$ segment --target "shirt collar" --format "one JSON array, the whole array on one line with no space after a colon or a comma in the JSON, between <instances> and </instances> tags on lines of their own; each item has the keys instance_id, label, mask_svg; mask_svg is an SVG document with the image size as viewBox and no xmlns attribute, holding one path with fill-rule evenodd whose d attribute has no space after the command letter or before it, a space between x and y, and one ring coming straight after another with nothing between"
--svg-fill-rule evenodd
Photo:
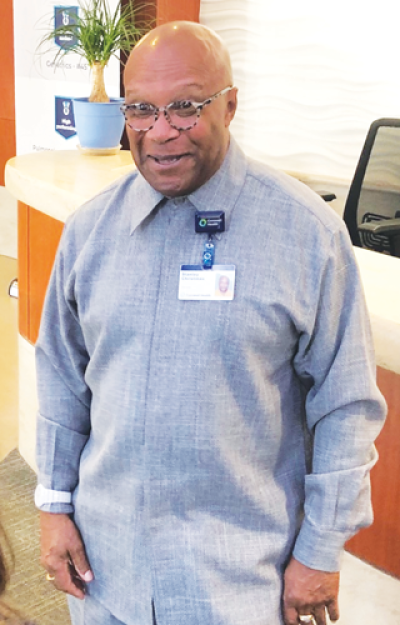
<instances>
[{"instance_id":1,"label":"shirt collar","mask_svg":"<svg viewBox=\"0 0 400 625\"><path fill-rule=\"evenodd\" d=\"M208 211L223 210L225 213L225 228L229 229L231 214L244 184L246 175L246 156L231 135L228 151L224 160L219 170L202 186L190 195L189 198L198 211Z\"/></svg>"},{"instance_id":2,"label":"shirt collar","mask_svg":"<svg viewBox=\"0 0 400 625\"><path fill-rule=\"evenodd\" d=\"M131 217L130 230L131 235L136 229L164 198L163 194L156 191L144 178L138 171L138 174L134 181L130 201L133 208Z\"/></svg>"},{"instance_id":3,"label":"shirt collar","mask_svg":"<svg viewBox=\"0 0 400 625\"><path fill-rule=\"evenodd\" d=\"M208 211L223 210L225 214L225 225L228 230L231 214L244 184L246 173L246 157L232 136L227 154L219 170L202 186L187 197L197 210ZM131 234L158 205L165 197L157 191L138 173L133 185L132 206L135 207L132 213L130 230Z\"/></svg>"}]
</instances>

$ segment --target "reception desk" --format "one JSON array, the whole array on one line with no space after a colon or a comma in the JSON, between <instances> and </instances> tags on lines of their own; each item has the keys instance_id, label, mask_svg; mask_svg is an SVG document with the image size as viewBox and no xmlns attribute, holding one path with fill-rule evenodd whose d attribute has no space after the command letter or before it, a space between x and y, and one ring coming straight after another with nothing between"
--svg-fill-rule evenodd
<instances>
[{"instance_id":1,"label":"reception desk","mask_svg":"<svg viewBox=\"0 0 400 625\"><path fill-rule=\"evenodd\" d=\"M37 407L34 352L43 300L64 221L80 205L134 167L130 153L123 151L116 155L99 157L83 155L77 151L48 151L13 158L7 164L5 174L6 186L19 202L19 311L20 429L19 450L24 457L34 468L35 418ZM389 405L388 420L377 442L380 460L372 472L373 495L375 521L372 527L361 532L347 544L350 551L388 572L400 577L400 524L398 517L400 504L400 260L361 249L355 249L371 318L378 368L378 383Z\"/></svg>"}]
</instances>

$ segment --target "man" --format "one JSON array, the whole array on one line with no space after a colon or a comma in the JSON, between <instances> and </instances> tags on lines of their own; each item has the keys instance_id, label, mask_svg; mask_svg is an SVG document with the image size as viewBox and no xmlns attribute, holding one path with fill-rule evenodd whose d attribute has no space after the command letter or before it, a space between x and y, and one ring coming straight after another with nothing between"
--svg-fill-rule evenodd
<instances>
[{"instance_id":1,"label":"man","mask_svg":"<svg viewBox=\"0 0 400 625\"><path fill-rule=\"evenodd\" d=\"M206 27L178 21L154 29L134 48L125 71L127 133L137 169L79 209L67 222L48 291L37 350L39 400L37 505L41 508L42 562L56 587L69 593L73 624L180 625L269 625L326 622L326 611L336 620L340 559L345 541L361 527L371 523L369 472L377 457L372 443L382 427L385 405L376 386L369 326L356 265L347 233L340 219L303 185L268 167L247 159L228 133L237 106L228 53L220 39ZM218 301L213 297L218 266L234 278L234 299ZM218 229L224 217L226 225L213 235L195 232L196 219ZM216 256L211 267L203 251Z\"/></svg>"},{"instance_id":2,"label":"man","mask_svg":"<svg viewBox=\"0 0 400 625\"><path fill-rule=\"evenodd\" d=\"M224 296L228 294L230 290L230 282L228 276L224 275L221 275L218 280L217 291L219 296Z\"/></svg>"}]
</instances>

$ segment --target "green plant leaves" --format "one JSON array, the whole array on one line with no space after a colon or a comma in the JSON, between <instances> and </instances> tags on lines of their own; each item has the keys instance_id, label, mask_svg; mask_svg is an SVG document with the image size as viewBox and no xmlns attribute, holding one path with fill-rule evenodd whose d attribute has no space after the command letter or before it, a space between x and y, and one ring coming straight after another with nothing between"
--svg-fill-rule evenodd
<instances>
[{"instance_id":1,"label":"green plant leaves","mask_svg":"<svg viewBox=\"0 0 400 625\"><path fill-rule=\"evenodd\" d=\"M75 12L69 24L56 27L51 27L41 40L38 47L38 51L44 51L43 46L47 43L53 44L56 37L72 39L75 43L58 49L54 56L56 62L69 53L73 52L85 58L91 67L95 64L106 65L112 56L119 58L119 52L121 51L128 55L130 51L148 28L137 27L135 23L136 14L143 9L145 5L135 6L132 0L122 7L120 1L114 11L110 10L107 0L78 0L80 9L77 17ZM67 13L69 8L63 8Z\"/></svg>"}]
</instances>

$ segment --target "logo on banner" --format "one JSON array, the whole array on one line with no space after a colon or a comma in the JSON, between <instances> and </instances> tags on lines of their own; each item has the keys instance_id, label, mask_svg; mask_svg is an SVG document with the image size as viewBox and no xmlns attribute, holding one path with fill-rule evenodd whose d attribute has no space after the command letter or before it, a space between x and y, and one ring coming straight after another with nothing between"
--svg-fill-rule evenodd
<instances>
[{"instance_id":1,"label":"logo on banner","mask_svg":"<svg viewBox=\"0 0 400 625\"><path fill-rule=\"evenodd\" d=\"M55 28L63 27L67 27L77 23L78 11L78 6L56 6L54 9L54 16ZM67 49L73 47L77 42L77 37L71 34L64 33L55 37L55 43L62 48Z\"/></svg>"},{"instance_id":2,"label":"logo on banner","mask_svg":"<svg viewBox=\"0 0 400 625\"><path fill-rule=\"evenodd\" d=\"M72 98L70 98L55 96L55 130L66 139L76 135L75 123Z\"/></svg>"}]
</instances>

